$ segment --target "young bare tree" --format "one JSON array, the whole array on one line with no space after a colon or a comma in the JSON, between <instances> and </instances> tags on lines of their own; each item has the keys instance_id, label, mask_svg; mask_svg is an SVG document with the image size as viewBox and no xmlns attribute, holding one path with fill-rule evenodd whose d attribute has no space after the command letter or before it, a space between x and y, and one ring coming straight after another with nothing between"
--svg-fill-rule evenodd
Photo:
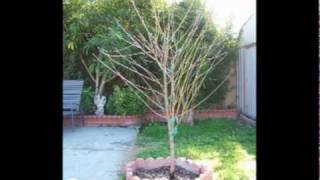
<instances>
[{"instance_id":1,"label":"young bare tree","mask_svg":"<svg viewBox=\"0 0 320 180\"><path fill-rule=\"evenodd\" d=\"M119 39L125 42L130 46L134 47L140 52L135 54L130 54L125 51L121 50L110 52L100 48L100 53L107 57L109 62L103 61L97 56L97 60L105 66L107 70L112 72L123 80L129 86L142 93L141 99L152 112L167 120L167 124L169 140L169 148L171 161L170 168L171 176L175 169L175 148L174 137L177 132L177 127L181 121L189 112L197 107L212 95L228 78L227 75L215 89L200 101L194 102L199 90L209 72L215 69L219 63L223 60L226 55L223 44L223 38L216 38L212 44L206 44L204 40L205 34L210 28L208 23L203 23L203 13L199 13L193 19L192 25L185 30L181 31L193 5L193 2L179 21L175 19L174 6L167 7L160 12L158 1L152 0L152 9L154 21L153 25L147 24L143 16L136 6L135 1L131 0L130 1L139 19L139 23L144 27L144 32L129 32L119 21L118 25L126 36L119 36ZM141 78L143 85L131 81L116 68L120 67L134 73ZM148 57L147 64L155 65L159 70L158 72L152 71L147 68L145 64L138 63L134 57L140 54Z\"/></svg>"}]
</instances>

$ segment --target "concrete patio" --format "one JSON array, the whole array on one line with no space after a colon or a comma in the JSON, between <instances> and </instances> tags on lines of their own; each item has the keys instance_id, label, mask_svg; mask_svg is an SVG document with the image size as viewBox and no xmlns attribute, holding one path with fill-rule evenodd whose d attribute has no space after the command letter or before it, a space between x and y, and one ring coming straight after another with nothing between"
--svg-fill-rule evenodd
<instances>
[{"instance_id":1,"label":"concrete patio","mask_svg":"<svg viewBox=\"0 0 320 180\"><path fill-rule=\"evenodd\" d=\"M134 128L106 127L76 127L73 132L70 128L64 129L63 133L63 180L119 180L119 176L123 171L126 160L130 151L133 146L138 130Z\"/></svg>"}]
</instances>

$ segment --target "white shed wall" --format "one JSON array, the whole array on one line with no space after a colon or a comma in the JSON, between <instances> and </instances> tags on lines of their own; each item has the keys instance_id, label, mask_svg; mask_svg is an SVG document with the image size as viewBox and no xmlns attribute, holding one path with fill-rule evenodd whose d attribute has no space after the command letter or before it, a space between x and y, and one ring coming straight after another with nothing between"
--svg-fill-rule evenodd
<instances>
[{"instance_id":1,"label":"white shed wall","mask_svg":"<svg viewBox=\"0 0 320 180\"><path fill-rule=\"evenodd\" d=\"M253 119L256 119L256 19L254 14L248 20L243 26L241 30L240 49L238 61L237 66L237 87L238 107L242 113L248 116Z\"/></svg>"}]
</instances>

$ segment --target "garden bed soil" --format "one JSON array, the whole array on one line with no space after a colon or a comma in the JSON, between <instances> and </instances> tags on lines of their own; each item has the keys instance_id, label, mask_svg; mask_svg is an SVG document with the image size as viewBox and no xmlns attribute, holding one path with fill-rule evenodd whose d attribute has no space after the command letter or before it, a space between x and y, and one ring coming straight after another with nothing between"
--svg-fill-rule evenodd
<instances>
[{"instance_id":1,"label":"garden bed soil","mask_svg":"<svg viewBox=\"0 0 320 180\"><path fill-rule=\"evenodd\" d=\"M157 180L169 180L170 174L170 167L168 166L163 166L161 167L148 170L143 168L137 168L133 174L134 176L138 176L140 179ZM179 166L176 166L173 178L172 180L194 180L199 177L199 174L189 171Z\"/></svg>"}]
</instances>

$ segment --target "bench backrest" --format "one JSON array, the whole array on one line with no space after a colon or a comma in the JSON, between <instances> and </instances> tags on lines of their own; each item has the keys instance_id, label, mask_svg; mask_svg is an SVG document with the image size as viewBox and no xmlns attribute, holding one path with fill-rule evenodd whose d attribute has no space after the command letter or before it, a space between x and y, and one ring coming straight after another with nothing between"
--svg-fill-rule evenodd
<instances>
[{"instance_id":1,"label":"bench backrest","mask_svg":"<svg viewBox=\"0 0 320 180\"><path fill-rule=\"evenodd\" d=\"M64 80L63 83L63 108L65 112L65 109L72 109L79 110L80 103L82 90L83 86L83 80Z\"/></svg>"}]
</instances>

